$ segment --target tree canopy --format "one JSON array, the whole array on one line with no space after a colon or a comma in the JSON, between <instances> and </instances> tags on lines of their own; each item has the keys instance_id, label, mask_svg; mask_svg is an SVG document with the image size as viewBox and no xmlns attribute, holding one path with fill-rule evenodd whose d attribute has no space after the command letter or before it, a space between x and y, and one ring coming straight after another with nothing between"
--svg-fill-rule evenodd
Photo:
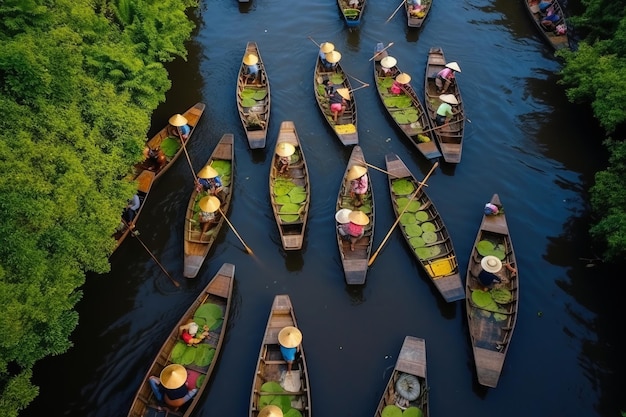
<instances>
[{"instance_id":1,"label":"tree canopy","mask_svg":"<svg viewBox=\"0 0 626 417\"><path fill-rule=\"evenodd\" d=\"M171 86L164 64L178 57L186 59L185 43L194 27L184 11L195 4L195 0L163 0L156 2L141 0L63 0L52 2L41 0L5 0L0 5L0 132L0 303L3 307L0 323L0 416L16 416L38 395L38 389L31 383L32 367L40 359L65 352L71 345L69 337L79 321L74 306L80 299L86 271L101 273L109 270L108 257L115 245L112 235L119 223L121 210L136 190L136 185L126 179L133 164L140 160L152 112L165 98L165 94ZM15 337L20 334L29 334L28 338Z\"/></svg>"}]
</instances>

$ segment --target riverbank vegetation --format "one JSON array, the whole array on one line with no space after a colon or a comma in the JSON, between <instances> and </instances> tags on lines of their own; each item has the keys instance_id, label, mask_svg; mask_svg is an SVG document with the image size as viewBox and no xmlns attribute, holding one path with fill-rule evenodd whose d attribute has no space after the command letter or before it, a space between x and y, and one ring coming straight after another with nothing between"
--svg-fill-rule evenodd
<instances>
[{"instance_id":1,"label":"riverbank vegetation","mask_svg":"<svg viewBox=\"0 0 626 417\"><path fill-rule=\"evenodd\" d=\"M602 251L601 258L608 262L620 262L626 259L626 181L626 144L623 139L626 123L626 2L610 0L582 0L585 9L581 15L570 17L570 22L582 38L575 52L567 51L560 53L565 60L565 64L561 72L563 85L567 88L566 93L570 102L588 104L597 120L606 133L606 137L602 138L610 154L608 167L596 174L594 186L590 190L592 211L594 219L590 231L591 235Z\"/></svg>"},{"instance_id":2,"label":"riverbank vegetation","mask_svg":"<svg viewBox=\"0 0 626 417\"><path fill-rule=\"evenodd\" d=\"M71 347L70 335L79 321L74 307L80 299L86 271L101 273L109 270L108 256L115 245L111 235L119 222L121 211L136 189L136 185L124 180L131 166L140 159L152 113L171 86L164 64L177 57L186 58L185 41L190 38L193 24L185 14L186 9L196 5L195 0L61 0L53 2L38 0L6 0L0 3L0 174L0 304L3 308L0 323L0 416L16 417L39 393L31 381L33 365L40 359L65 352Z\"/></svg>"}]
</instances>

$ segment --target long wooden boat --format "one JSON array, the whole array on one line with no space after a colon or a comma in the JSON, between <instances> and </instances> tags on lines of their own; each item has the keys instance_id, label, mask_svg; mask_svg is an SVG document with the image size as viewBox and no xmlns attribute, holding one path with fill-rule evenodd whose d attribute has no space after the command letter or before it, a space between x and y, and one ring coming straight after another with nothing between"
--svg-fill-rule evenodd
<instances>
[{"instance_id":1,"label":"long wooden boat","mask_svg":"<svg viewBox=\"0 0 626 417\"><path fill-rule=\"evenodd\" d=\"M234 264L224 263L216 274L198 296L178 322L160 349L145 376L133 400L128 417L168 416L179 417L189 417L193 412L209 383L220 354L226 333L232 298L235 268ZM194 397L178 409L174 410L157 400L154 395L149 382L151 376L159 377L163 368L174 363L183 364L187 371L187 387L199 389ZM205 324L209 327L209 335L195 346L187 346L179 335L179 327L191 321L196 322L202 329ZM184 355L190 350L195 352L194 359L189 363L188 358L190 354Z\"/></svg>"},{"instance_id":2,"label":"long wooden boat","mask_svg":"<svg viewBox=\"0 0 626 417\"><path fill-rule=\"evenodd\" d=\"M366 0L358 0L358 5L351 5L349 0L337 0L338 6L341 12L347 27L356 27L360 25L363 11L364 11Z\"/></svg>"},{"instance_id":3,"label":"long wooden boat","mask_svg":"<svg viewBox=\"0 0 626 417\"><path fill-rule=\"evenodd\" d=\"M350 242L343 239L337 230L336 237L345 277L346 283L352 285L357 285L365 283L371 251L373 243L375 211L372 182L370 177L368 184L369 190L363 199L363 203L358 209L362 211L369 216L369 223L365 228L364 236L356 242L354 251L351 251ZM341 182L339 189L336 207L336 211L343 209L353 210L357 209L354 205L353 200L350 194L350 182L347 177L351 167L355 165L363 166L367 168L363 152L360 146L354 146ZM369 169L367 174L369 177ZM336 226L340 225L336 222Z\"/></svg>"},{"instance_id":4,"label":"long wooden boat","mask_svg":"<svg viewBox=\"0 0 626 417\"><path fill-rule=\"evenodd\" d=\"M283 121L280 126L280 130L276 142L276 149L286 143L292 145L296 150L290 157L291 161L286 172L280 174L278 163L279 156L275 153L269 174L269 180L270 200L280 236L282 245L285 250L298 250L302 248L309 211L310 197L310 187L308 170L303 150L294 123L290 121Z\"/></svg>"},{"instance_id":5,"label":"long wooden boat","mask_svg":"<svg viewBox=\"0 0 626 417\"><path fill-rule=\"evenodd\" d=\"M154 181L162 175L168 170L184 151L182 146L181 139L174 134L176 128L172 126L169 123L150 139L146 143L146 158L141 162L135 165L135 173L137 177L144 170L153 171L155 174ZM182 114L186 119L191 130L188 137L185 142L186 146L189 144L199 120L205 109L205 104L199 102ZM159 156L155 157L149 156L151 153Z\"/></svg>"},{"instance_id":6,"label":"long wooden boat","mask_svg":"<svg viewBox=\"0 0 626 417\"><path fill-rule=\"evenodd\" d=\"M233 192L232 187L234 183L234 134L228 133L222 136L206 164L213 166L218 172L225 191L219 195L221 201L220 208L221 213L218 212L218 221L203 235L201 226L199 222L199 215L200 209L198 204L201 198L205 197L207 193L203 191L199 192L194 188L191 194L185 217L184 236L184 277L191 278L196 276L207 255L217 238L225 220L224 216L228 213Z\"/></svg>"},{"instance_id":7,"label":"long wooden boat","mask_svg":"<svg viewBox=\"0 0 626 417\"><path fill-rule=\"evenodd\" d=\"M358 144L357 117L357 111L355 99L351 85L348 77L341 66L339 61L333 69L325 68L318 53L313 78L315 99L322 114L333 131L343 145L353 145ZM323 83L326 80L331 80L336 88L347 88L351 98L347 100L346 109L342 115L338 117L336 124L330 109L329 99L325 92L325 87Z\"/></svg>"},{"instance_id":8,"label":"long wooden boat","mask_svg":"<svg viewBox=\"0 0 626 417\"><path fill-rule=\"evenodd\" d=\"M437 146L434 132L431 129L430 119L410 83L402 85L402 94L391 94L390 89L396 76L402 72L396 64L387 75L383 71L380 61L388 55L382 43L378 43L375 51L374 68L374 76L379 97L389 116L404 135L426 159L437 159L442 156Z\"/></svg>"},{"instance_id":9,"label":"long wooden boat","mask_svg":"<svg viewBox=\"0 0 626 417\"><path fill-rule=\"evenodd\" d=\"M248 42L246 48L238 74L236 95L236 99L238 111L249 145L250 149L259 149L265 147L270 118L271 101L270 86L265 67L256 42ZM249 54L254 54L258 59L258 75L254 80L248 81L246 75L247 66L244 62L245 57Z\"/></svg>"},{"instance_id":10,"label":"long wooden boat","mask_svg":"<svg viewBox=\"0 0 626 417\"><path fill-rule=\"evenodd\" d=\"M137 183L137 195L140 201L140 206L131 222L127 224L123 218L119 229L115 232L114 237L116 241L116 246L114 250L116 250L130 233L132 229L133 229L139 218L155 178L155 172L148 170L144 170L134 179Z\"/></svg>"},{"instance_id":11,"label":"long wooden boat","mask_svg":"<svg viewBox=\"0 0 626 417\"><path fill-rule=\"evenodd\" d=\"M440 293L447 302L452 302L466 298L457 259L452 240L441 216L423 186L414 197L415 192L419 186L419 182L399 157L395 154L387 154L385 158L390 194L396 219L400 216L399 227L413 254Z\"/></svg>"},{"instance_id":12,"label":"long wooden boat","mask_svg":"<svg viewBox=\"0 0 626 417\"><path fill-rule=\"evenodd\" d=\"M409 27L420 28L423 24L430 11L432 4L432 0L421 0L421 4L419 6L419 10L414 10L412 5L407 1L404 2L407 19L407 26Z\"/></svg>"},{"instance_id":13,"label":"long wooden boat","mask_svg":"<svg viewBox=\"0 0 626 417\"><path fill-rule=\"evenodd\" d=\"M502 281L494 285L492 289L485 291L477 277L482 269L481 262L483 256L492 255L496 256L505 264L517 266L514 249L511 240L505 214L500 209L500 214L483 216L470 257L466 279L466 312L478 381L482 385L489 387L496 387L502 370L516 323L519 299L519 276L504 266L496 273ZM495 193L489 202L501 207L499 196Z\"/></svg>"},{"instance_id":14,"label":"long wooden boat","mask_svg":"<svg viewBox=\"0 0 626 417\"><path fill-rule=\"evenodd\" d=\"M450 85L447 93L455 96L459 104L454 106L453 110L459 112L451 118L448 124L434 129L435 135L437 141L445 162L452 163L459 163L461 159L465 121L464 107L457 80ZM429 51L425 75L425 106L433 127L437 126L435 121L437 109L441 103L435 82L436 74L444 68L446 63L442 48L436 47L432 47Z\"/></svg>"},{"instance_id":15,"label":"long wooden boat","mask_svg":"<svg viewBox=\"0 0 626 417\"><path fill-rule=\"evenodd\" d=\"M297 348L297 352L290 372L287 371L287 364L281 354L278 336L280 330L287 326L298 327L294 310L289 295L275 295L260 350L252 387L249 417L258 417L259 413L264 406L271 403L280 407L286 416L292 408L299 412L288 415L299 415L303 417L312 417L311 398L308 372L302 342Z\"/></svg>"},{"instance_id":16,"label":"long wooden boat","mask_svg":"<svg viewBox=\"0 0 626 417\"><path fill-rule=\"evenodd\" d=\"M424 339L406 335L393 371L374 415L376 417L381 417L385 415L400 415L409 408L418 408L421 412L413 410L414 414L409 411L406 415L420 415L424 417L429 417L429 389L427 378L426 348ZM384 415L382 411L387 408L399 408L394 414L388 410Z\"/></svg>"},{"instance_id":17,"label":"long wooden boat","mask_svg":"<svg viewBox=\"0 0 626 417\"><path fill-rule=\"evenodd\" d=\"M555 30L546 30L541 23L543 15L539 7L540 0L522 0L525 6L526 11L533 21L538 30L546 41L556 50L567 48L570 48L570 43L568 33L568 29L564 14L558 0L552 0L551 5L552 11L558 15L561 19L555 24ZM560 25L560 30L556 29Z\"/></svg>"}]
</instances>

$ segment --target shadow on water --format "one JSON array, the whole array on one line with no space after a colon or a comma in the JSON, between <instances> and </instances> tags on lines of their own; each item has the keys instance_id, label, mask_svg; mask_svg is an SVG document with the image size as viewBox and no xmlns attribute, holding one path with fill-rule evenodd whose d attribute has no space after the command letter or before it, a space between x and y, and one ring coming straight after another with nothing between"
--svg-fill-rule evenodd
<instances>
[{"instance_id":1,"label":"shadow on water","mask_svg":"<svg viewBox=\"0 0 626 417\"><path fill-rule=\"evenodd\" d=\"M366 284L362 285L345 285L345 291L349 296L351 305L360 305L366 302L366 298L364 294L364 290L366 286Z\"/></svg>"}]
</instances>

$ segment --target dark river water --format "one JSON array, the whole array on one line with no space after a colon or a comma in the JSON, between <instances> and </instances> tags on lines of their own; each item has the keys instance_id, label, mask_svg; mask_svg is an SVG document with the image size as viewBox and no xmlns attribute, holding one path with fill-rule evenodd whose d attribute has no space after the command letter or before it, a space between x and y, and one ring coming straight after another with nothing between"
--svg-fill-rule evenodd
<instances>
[{"instance_id":1,"label":"dark river water","mask_svg":"<svg viewBox=\"0 0 626 417\"><path fill-rule=\"evenodd\" d=\"M78 308L81 322L72 337L73 349L36 365L34 380L41 388L39 396L22 416L125 417L142 378L173 325L225 261L236 265L235 301L226 340L215 375L195 415L209 417L246 417L256 360L273 296L284 293L291 295L309 364L313 414L317 417L372 416L406 334L426 339L431 416L499 416L516 417L615 416L625 407L622 386L624 379L623 343L618 333L619 292L610 283L616 276L601 266L587 267L588 259L594 258L588 239L587 189L605 159L588 112L569 105L554 73L561 67L528 18L520 0L437 0L422 30L408 30L403 10L387 23L399 1L369 1L360 29L347 30L334 0L297 1L257 0L242 6L234 0L206 0L191 14L199 25L189 46L189 60L170 64L173 85L166 102L154 113L151 135L165 124L169 116L202 101L208 105L189 147L193 169L199 170L224 132L236 134L234 193L229 218L254 255L249 255L233 232L225 228L196 279L183 279L183 222L194 178L184 157L155 184L137 226L141 239L182 287L177 290L137 240L129 238L111 258L111 273L88 276ZM487 389L477 384L463 303L446 304L417 264L398 231L393 232L369 270L365 286L346 286L334 234L334 205L350 150L343 147L324 123L313 96L313 69L318 50L314 42L331 41L342 54L343 69L356 79L373 84L371 56L377 42L395 42L390 50L422 98L424 70L430 46L442 46L447 59L459 62L463 72L457 77L468 118L462 162L457 166L441 165L429 179L427 191L442 215L451 234L463 275L485 204L494 192L499 194L505 207L518 260L521 294L518 322L497 389ZM282 120L294 120L309 166L312 188L311 210L304 249L293 253L283 252L268 200L268 174L272 148ZM256 41L266 66L272 89L272 107L267 149L249 150L235 107L236 76L247 41ZM385 153L396 152L420 179L431 167L391 125L373 87L356 90L360 142L369 163L383 168ZM377 209L374 248L378 248L394 221L385 174L371 171Z\"/></svg>"}]
</instances>

